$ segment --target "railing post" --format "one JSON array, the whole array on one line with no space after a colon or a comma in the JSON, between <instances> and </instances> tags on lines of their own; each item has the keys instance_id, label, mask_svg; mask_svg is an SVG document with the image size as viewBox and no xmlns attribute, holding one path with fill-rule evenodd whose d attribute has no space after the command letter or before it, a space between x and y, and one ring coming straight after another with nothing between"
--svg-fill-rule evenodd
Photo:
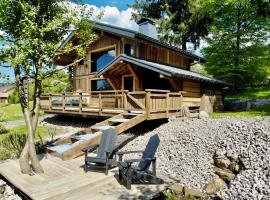
<instances>
[{"instance_id":1,"label":"railing post","mask_svg":"<svg viewBox=\"0 0 270 200\"><path fill-rule=\"evenodd\" d=\"M65 112L65 93L63 93L62 96L62 111Z\"/></svg>"},{"instance_id":2,"label":"railing post","mask_svg":"<svg viewBox=\"0 0 270 200\"><path fill-rule=\"evenodd\" d=\"M81 115L82 109L82 93L80 91L79 96L79 112Z\"/></svg>"},{"instance_id":3,"label":"railing post","mask_svg":"<svg viewBox=\"0 0 270 200\"><path fill-rule=\"evenodd\" d=\"M170 116L169 115L169 94L171 93L167 92L166 95L166 117Z\"/></svg>"},{"instance_id":4,"label":"railing post","mask_svg":"<svg viewBox=\"0 0 270 200\"><path fill-rule=\"evenodd\" d=\"M148 120L150 118L151 110L151 95L150 91L146 91L146 116Z\"/></svg>"},{"instance_id":5,"label":"railing post","mask_svg":"<svg viewBox=\"0 0 270 200\"><path fill-rule=\"evenodd\" d=\"M125 90L123 93L123 98L124 110L127 111L127 93Z\"/></svg>"},{"instance_id":6,"label":"railing post","mask_svg":"<svg viewBox=\"0 0 270 200\"><path fill-rule=\"evenodd\" d=\"M52 110L52 98L50 93L49 96L49 110Z\"/></svg>"},{"instance_id":7,"label":"railing post","mask_svg":"<svg viewBox=\"0 0 270 200\"><path fill-rule=\"evenodd\" d=\"M101 115L102 107L102 100L101 93L99 93L99 115Z\"/></svg>"}]
</instances>

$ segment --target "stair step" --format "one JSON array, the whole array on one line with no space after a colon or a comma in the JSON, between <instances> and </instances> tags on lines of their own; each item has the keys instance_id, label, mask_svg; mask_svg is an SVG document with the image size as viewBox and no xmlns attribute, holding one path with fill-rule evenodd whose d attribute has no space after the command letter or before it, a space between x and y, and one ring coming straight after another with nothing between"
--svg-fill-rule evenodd
<instances>
[{"instance_id":1,"label":"stair step","mask_svg":"<svg viewBox=\"0 0 270 200\"><path fill-rule=\"evenodd\" d=\"M141 114L142 113L123 113L123 115L137 116Z\"/></svg>"},{"instance_id":2,"label":"stair step","mask_svg":"<svg viewBox=\"0 0 270 200\"><path fill-rule=\"evenodd\" d=\"M82 135L78 135L72 136L72 139L81 140L79 141L84 140L88 140L95 137L97 135L93 134L84 134Z\"/></svg>"},{"instance_id":3,"label":"stair step","mask_svg":"<svg viewBox=\"0 0 270 200\"><path fill-rule=\"evenodd\" d=\"M113 128L114 130L115 126L92 126L91 129L100 130L106 130L112 128Z\"/></svg>"},{"instance_id":4,"label":"stair step","mask_svg":"<svg viewBox=\"0 0 270 200\"><path fill-rule=\"evenodd\" d=\"M119 118L115 118L117 119L112 119L108 120L111 122L122 123L129 121L129 119Z\"/></svg>"},{"instance_id":5,"label":"stair step","mask_svg":"<svg viewBox=\"0 0 270 200\"><path fill-rule=\"evenodd\" d=\"M76 144L68 143L67 144L63 144L54 146L47 147L48 150L56 152L61 154L62 153L63 153L68 150L69 150L74 147L76 146Z\"/></svg>"}]
</instances>

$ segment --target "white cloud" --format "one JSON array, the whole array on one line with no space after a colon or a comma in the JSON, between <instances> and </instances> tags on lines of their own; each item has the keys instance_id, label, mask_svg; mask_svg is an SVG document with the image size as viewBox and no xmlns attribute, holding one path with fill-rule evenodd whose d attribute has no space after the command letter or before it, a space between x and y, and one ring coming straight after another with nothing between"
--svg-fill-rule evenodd
<instances>
[{"instance_id":1,"label":"white cloud","mask_svg":"<svg viewBox=\"0 0 270 200\"><path fill-rule=\"evenodd\" d=\"M106 23L112 25L121 27L134 30L138 30L138 26L134 20L131 20L133 10L130 8L125 9L127 10L121 10L121 11L116 7L108 6L102 7L98 7L94 5L86 5L88 7L88 9L93 11L93 19L101 13L103 13L102 17L100 21L101 22ZM75 8L80 6L79 5L71 3L70 2L68 6L72 9L77 9Z\"/></svg>"}]
</instances>

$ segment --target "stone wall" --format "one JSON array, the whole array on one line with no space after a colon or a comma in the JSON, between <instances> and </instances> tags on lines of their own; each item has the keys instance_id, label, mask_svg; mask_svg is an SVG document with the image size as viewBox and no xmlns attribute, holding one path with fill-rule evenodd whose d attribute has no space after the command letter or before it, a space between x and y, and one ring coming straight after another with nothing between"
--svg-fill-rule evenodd
<instances>
[{"instance_id":1,"label":"stone wall","mask_svg":"<svg viewBox=\"0 0 270 200\"><path fill-rule=\"evenodd\" d=\"M224 110L227 111L246 111L265 105L270 104L270 98L268 99L252 99L234 100L225 100L224 103Z\"/></svg>"}]
</instances>

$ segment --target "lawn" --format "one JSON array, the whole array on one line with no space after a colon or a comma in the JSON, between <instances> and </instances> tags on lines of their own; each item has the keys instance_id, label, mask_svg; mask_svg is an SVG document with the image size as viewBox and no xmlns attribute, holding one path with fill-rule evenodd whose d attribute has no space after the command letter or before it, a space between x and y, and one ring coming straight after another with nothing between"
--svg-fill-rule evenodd
<instances>
[{"instance_id":1,"label":"lawn","mask_svg":"<svg viewBox=\"0 0 270 200\"><path fill-rule=\"evenodd\" d=\"M219 112L209 113L210 116L241 116L248 117L265 116L270 116L270 105L265 105L260 107L259 107L253 110L248 111L234 112Z\"/></svg>"},{"instance_id":2,"label":"lawn","mask_svg":"<svg viewBox=\"0 0 270 200\"><path fill-rule=\"evenodd\" d=\"M5 117L5 121L12 121L21 120L23 119L23 115L22 113L20 104L15 104L3 105L4 104L0 105L0 111L4 112ZM44 116L44 112L42 110L40 113L40 116ZM30 102L30 106L32 106L32 102Z\"/></svg>"},{"instance_id":3,"label":"lawn","mask_svg":"<svg viewBox=\"0 0 270 200\"><path fill-rule=\"evenodd\" d=\"M243 89L245 90L240 90L236 92L233 94L225 94L225 99L231 100L236 99L255 99L270 98L270 86L266 87L250 87Z\"/></svg>"}]
</instances>

